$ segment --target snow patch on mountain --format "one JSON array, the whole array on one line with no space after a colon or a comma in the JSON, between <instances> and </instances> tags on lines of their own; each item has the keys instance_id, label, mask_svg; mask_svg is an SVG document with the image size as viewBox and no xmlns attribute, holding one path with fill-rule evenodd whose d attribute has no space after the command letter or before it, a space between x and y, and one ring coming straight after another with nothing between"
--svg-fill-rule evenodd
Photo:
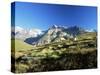
<instances>
[{"instance_id":1,"label":"snow patch on mountain","mask_svg":"<svg viewBox=\"0 0 100 75\"><path fill-rule=\"evenodd\" d=\"M29 31L29 35L32 36L34 35L34 37L38 37L36 36L43 34L41 30L39 29L30 29Z\"/></svg>"}]
</instances>

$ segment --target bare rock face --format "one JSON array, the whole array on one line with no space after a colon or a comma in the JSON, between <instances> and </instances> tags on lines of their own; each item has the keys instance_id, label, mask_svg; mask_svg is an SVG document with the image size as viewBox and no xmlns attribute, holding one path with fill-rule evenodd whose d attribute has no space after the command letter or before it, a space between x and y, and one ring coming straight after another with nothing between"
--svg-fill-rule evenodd
<instances>
[{"instance_id":1,"label":"bare rock face","mask_svg":"<svg viewBox=\"0 0 100 75\"><path fill-rule=\"evenodd\" d=\"M59 42L65 40L69 38L73 38L80 34L86 32L84 30L77 26L69 27L69 28L61 26L54 25L46 31L42 36L37 43L38 45L51 43L52 42Z\"/></svg>"}]
</instances>

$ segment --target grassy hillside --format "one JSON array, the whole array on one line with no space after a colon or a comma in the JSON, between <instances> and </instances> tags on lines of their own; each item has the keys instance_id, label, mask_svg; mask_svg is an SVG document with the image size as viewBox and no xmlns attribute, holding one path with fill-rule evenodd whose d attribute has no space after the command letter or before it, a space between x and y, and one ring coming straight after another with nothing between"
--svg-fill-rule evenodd
<instances>
[{"instance_id":1,"label":"grassy hillside","mask_svg":"<svg viewBox=\"0 0 100 75\"><path fill-rule=\"evenodd\" d=\"M25 50L29 50L33 48L33 46L26 43L21 40L15 39L17 40L12 39L14 40L11 40L12 44L12 49L15 47L15 51ZM14 46L14 45L15 45L16 46Z\"/></svg>"},{"instance_id":2,"label":"grassy hillside","mask_svg":"<svg viewBox=\"0 0 100 75\"><path fill-rule=\"evenodd\" d=\"M28 45L25 44L22 44L22 41L16 40L16 45L18 48L16 50L16 57L11 56L14 60L15 58L16 64L12 64L12 71L17 73L28 72L32 72L49 71L64 70L81 69L85 69L96 68L97 66L97 40L96 33L85 33L87 34L83 34L76 37L77 39L78 40L68 39L63 41L57 42L52 43L38 46L34 47L33 48ZM14 70L15 67L15 72ZM26 45L26 47L24 46ZM21 50L22 49L24 50Z\"/></svg>"},{"instance_id":3,"label":"grassy hillside","mask_svg":"<svg viewBox=\"0 0 100 75\"><path fill-rule=\"evenodd\" d=\"M33 46L26 43L21 40L15 39L16 40L12 39L11 42L11 55L15 58L17 58L23 55L26 49L26 51L27 51L33 48Z\"/></svg>"},{"instance_id":4,"label":"grassy hillside","mask_svg":"<svg viewBox=\"0 0 100 75\"><path fill-rule=\"evenodd\" d=\"M82 34L78 36L77 35L78 40L82 40L89 39L96 39L97 33L93 32L89 32L89 33Z\"/></svg>"}]
</instances>

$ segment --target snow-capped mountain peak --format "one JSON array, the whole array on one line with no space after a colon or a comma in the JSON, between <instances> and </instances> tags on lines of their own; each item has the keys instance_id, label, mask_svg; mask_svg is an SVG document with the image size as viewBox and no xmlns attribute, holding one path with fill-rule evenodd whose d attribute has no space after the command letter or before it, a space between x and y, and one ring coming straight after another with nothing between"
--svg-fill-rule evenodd
<instances>
[{"instance_id":1,"label":"snow-capped mountain peak","mask_svg":"<svg viewBox=\"0 0 100 75\"><path fill-rule=\"evenodd\" d=\"M50 29L48 29L46 33L44 33L42 37L39 39L38 44L46 44L52 42L58 42L62 40L65 40L68 38L72 38L80 34L85 32L84 29L81 28L77 26L68 27L62 26L53 25ZM62 39L62 38L63 38L64 39Z\"/></svg>"},{"instance_id":2,"label":"snow-capped mountain peak","mask_svg":"<svg viewBox=\"0 0 100 75\"><path fill-rule=\"evenodd\" d=\"M55 23L52 27L53 28L57 28L58 27Z\"/></svg>"},{"instance_id":3,"label":"snow-capped mountain peak","mask_svg":"<svg viewBox=\"0 0 100 75\"><path fill-rule=\"evenodd\" d=\"M18 32L22 32L24 29L22 27L18 26L16 26L15 29L15 33Z\"/></svg>"},{"instance_id":4,"label":"snow-capped mountain peak","mask_svg":"<svg viewBox=\"0 0 100 75\"><path fill-rule=\"evenodd\" d=\"M42 31L39 29L31 29L27 30L29 29L25 29L19 26L15 26L17 27L13 27L11 28L12 34L12 38L14 35L15 38L20 39L25 39L31 37L37 37L37 36L42 34Z\"/></svg>"},{"instance_id":5,"label":"snow-capped mountain peak","mask_svg":"<svg viewBox=\"0 0 100 75\"><path fill-rule=\"evenodd\" d=\"M42 31L39 29L30 29L29 31L29 35L32 36L34 35L34 37L38 37L37 36L42 34Z\"/></svg>"}]
</instances>

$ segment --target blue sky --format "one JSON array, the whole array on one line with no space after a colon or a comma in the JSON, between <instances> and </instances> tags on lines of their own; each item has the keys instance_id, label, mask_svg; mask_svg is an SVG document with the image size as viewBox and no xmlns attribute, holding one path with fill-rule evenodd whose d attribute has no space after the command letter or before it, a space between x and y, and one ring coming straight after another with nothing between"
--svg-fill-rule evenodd
<instances>
[{"instance_id":1,"label":"blue sky","mask_svg":"<svg viewBox=\"0 0 100 75\"><path fill-rule=\"evenodd\" d=\"M78 26L82 27L86 29L97 29L97 8L95 7L83 6L79 6L65 5L45 4L34 3L22 2L15 2L15 14L11 15L13 16L11 17L14 18L14 15L15 15L15 25L18 26L29 29L35 28L43 30L45 30L52 26L54 24L62 26L62 25L68 27L77 25ZM12 11L14 14L14 10L12 10ZM14 9L13 5L12 8Z\"/></svg>"}]
</instances>

